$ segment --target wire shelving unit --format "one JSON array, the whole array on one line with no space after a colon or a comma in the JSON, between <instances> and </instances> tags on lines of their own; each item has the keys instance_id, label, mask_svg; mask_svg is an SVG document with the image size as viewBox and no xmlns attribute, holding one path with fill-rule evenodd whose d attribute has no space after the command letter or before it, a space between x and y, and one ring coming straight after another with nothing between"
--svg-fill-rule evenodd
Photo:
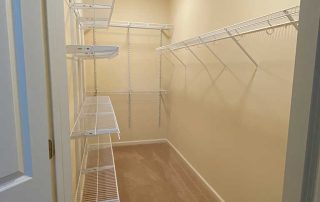
<instances>
[{"instance_id":1,"label":"wire shelving unit","mask_svg":"<svg viewBox=\"0 0 320 202\"><path fill-rule=\"evenodd\" d=\"M185 68L186 66L183 62L173 51L181 49L187 49L198 60L202 62L196 55L190 47L201 45L205 45L213 56L215 57L225 66L223 62L213 51L208 45L210 43L221 40L231 38L234 42L256 67L258 67L258 62L254 58L245 48L238 40L236 37L248 34L265 30L267 31L278 27L290 25L294 26L296 30L298 30L299 16L300 7L296 6L288 9L286 9L260 17L236 24L226 27L210 32L182 41L163 46L156 49L162 53L165 52L170 52Z\"/></svg>"},{"instance_id":2,"label":"wire shelving unit","mask_svg":"<svg viewBox=\"0 0 320 202\"><path fill-rule=\"evenodd\" d=\"M95 32L95 27L99 25L104 27L106 30L110 24L110 20L113 12L114 4L114 0L75 0L68 4L71 9L75 14L78 28L83 31L82 26L86 26ZM119 46L98 46L95 44L95 36L93 36L94 42L91 46L87 45L78 44L74 45L67 45L67 53L73 57L79 59L85 59L112 58L118 55L119 50ZM95 33L92 34L95 35Z\"/></svg>"},{"instance_id":3,"label":"wire shelving unit","mask_svg":"<svg viewBox=\"0 0 320 202\"><path fill-rule=\"evenodd\" d=\"M298 28L299 16L300 7L298 6L291 8L287 9L267 15L236 24L226 27L210 32L182 41L164 46L157 48L158 51L171 51L189 47L201 44L203 44L234 37L264 30L271 29L281 26L288 25L292 25L296 28Z\"/></svg>"},{"instance_id":4,"label":"wire shelving unit","mask_svg":"<svg viewBox=\"0 0 320 202\"><path fill-rule=\"evenodd\" d=\"M85 149L83 155L81 166L74 202L118 202L120 201L117 182L115 165L114 160L113 150L110 135L109 137L103 136L105 137L98 137L88 138L85 145Z\"/></svg>"},{"instance_id":5,"label":"wire shelving unit","mask_svg":"<svg viewBox=\"0 0 320 202\"><path fill-rule=\"evenodd\" d=\"M84 79L77 73L83 74L84 60L91 59L94 61L94 70L95 92L94 96L80 97L75 96L75 122L70 134L70 138L75 142L77 148L83 148L83 150L79 149L75 151L75 155L78 156L81 151L82 158L78 157L81 164L77 170L78 179L76 187L76 192L73 198L74 202L120 202L118 189L111 137L112 135L116 135L120 140L120 131L112 103L108 96L97 96L96 77L96 59L110 59L119 54L119 46L101 45L97 45L96 40L95 26L98 24L108 29L113 11L114 5L114 0L66 0L70 10L73 15L76 28L73 38L74 45L66 45L67 59L74 59L74 64L77 64L73 71L75 80L73 84L75 90L79 87L84 91ZM84 30L80 27L84 25L89 26L92 31L93 43L89 45L84 43ZM91 24L86 24L89 20Z\"/></svg>"},{"instance_id":6,"label":"wire shelving unit","mask_svg":"<svg viewBox=\"0 0 320 202\"><path fill-rule=\"evenodd\" d=\"M108 96L91 96L87 97L83 104L76 120L75 124L71 133L71 138L92 137L92 136L107 135L117 134L120 140L120 131L115 114L112 104Z\"/></svg>"}]
</instances>

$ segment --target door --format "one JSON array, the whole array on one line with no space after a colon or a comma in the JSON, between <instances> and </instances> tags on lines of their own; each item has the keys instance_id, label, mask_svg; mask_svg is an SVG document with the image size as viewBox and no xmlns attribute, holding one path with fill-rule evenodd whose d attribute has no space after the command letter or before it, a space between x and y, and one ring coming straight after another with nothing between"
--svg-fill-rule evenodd
<instances>
[{"instance_id":1,"label":"door","mask_svg":"<svg viewBox=\"0 0 320 202\"><path fill-rule=\"evenodd\" d=\"M15 0L1 0L0 3L0 117L0 202L47 202L52 201L53 196L52 191L50 161L48 155L48 139L51 129L50 108L48 96L49 95L48 86L45 44L45 38L43 26L43 8L42 1L38 0L33 1Z\"/></svg>"}]
</instances>

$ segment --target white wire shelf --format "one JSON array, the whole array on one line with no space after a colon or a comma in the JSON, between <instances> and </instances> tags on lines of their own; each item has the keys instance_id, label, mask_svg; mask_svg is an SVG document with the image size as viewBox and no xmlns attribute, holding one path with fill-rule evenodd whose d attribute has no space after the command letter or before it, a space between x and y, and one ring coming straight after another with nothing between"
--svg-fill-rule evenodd
<instances>
[{"instance_id":1,"label":"white wire shelf","mask_svg":"<svg viewBox=\"0 0 320 202\"><path fill-rule=\"evenodd\" d=\"M275 28L280 26L289 25L293 25L297 30L299 19L299 13L301 7L297 6L292 8L287 9L264 16L243 22L223 28L207 33L198 36L179 42L157 48L158 51L171 51L186 48L200 44L204 44L224 39L229 38L233 38L237 36L259 31L264 30Z\"/></svg>"},{"instance_id":2,"label":"white wire shelf","mask_svg":"<svg viewBox=\"0 0 320 202\"><path fill-rule=\"evenodd\" d=\"M77 20L81 25L81 21L86 21L90 20L93 24L97 23L103 19L105 28L108 28L113 11L114 5L114 0L94 0L96 1L88 0L72 0L72 3L69 4L69 6L74 12L77 18ZM94 26L91 27L94 28Z\"/></svg>"},{"instance_id":3,"label":"white wire shelf","mask_svg":"<svg viewBox=\"0 0 320 202\"><path fill-rule=\"evenodd\" d=\"M111 137L95 137L87 139L82 161L81 166L78 182L76 193L74 198L74 202L120 202L119 196L114 159L113 150L112 148Z\"/></svg>"},{"instance_id":4,"label":"white wire shelf","mask_svg":"<svg viewBox=\"0 0 320 202\"><path fill-rule=\"evenodd\" d=\"M74 10L74 12L78 18L83 18L81 17L90 18L103 18L110 19L113 11L114 5L114 0L102 0L98 1L94 0L87 0L79 1L81 0L76 0L69 4L70 8ZM109 21L108 19L107 24L109 24L110 20Z\"/></svg>"},{"instance_id":5,"label":"white wire shelf","mask_svg":"<svg viewBox=\"0 0 320 202\"><path fill-rule=\"evenodd\" d=\"M86 98L84 102L84 105L97 104L95 103L100 104L111 104L111 102L110 97L106 96L90 96L86 97Z\"/></svg>"},{"instance_id":6,"label":"white wire shelf","mask_svg":"<svg viewBox=\"0 0 320 202\"><path fill-rule=\"evenodd\" d=\"M67 55L70 55L75 58L84 59L101 59L105 58L110 59L118 55L119 51L119 47L117 46L103 46L85 45L67 45L66 47Z\"/></svg>"},{"instance_id":7,"label":"white wire shelf","mask_svg":"<svg viewBox=\"0 0 320 202\"><path fill-rule=\"evenodd\" d=\"M128 22L121 21L117 22L111 22L110 25L112 27L120 27L127 28L144 29L149 29L164 30L168 30L173 29L173 25L169 24L152 23L140 22Z\"/></svg>"},{"instance_id":8,"label":"white wire shelf","mask_svg":"<svg viewBox=\"0 0 320 202\"><path fill-rule=\"evenodd\" d=\"M159 94L159 93L163 94L167 94L168 92L168 90L134 90L128 91L130 90L125 91L127 90L122 91L118 90L120 91L98 91L97 93L100 95L117 94ZM85 92L90 95L96 93L96 91L92 91L88 90Z\"/></svg>"},{"instance_id":9,"label":"white wire shelf","mask_svg":"<svg viewBox=\"0 0 320 202\"><path fill-rule=\"evenodd\" d=\"M81 18L79 21L79 22L81 29L93 29L91 28L100 29L105 29L109 27L131 28L136 29L144 29L163 30L168 30L173 29L173 26L169 24L152 23L138 22L125 22L127 21L112 22L108 23L109 19L99 19L85 18Z\"/></svg>"},{"instance_id":10,"label":"white wire shelf","mask_svg":"<svg viewBox=\"0 0 320 202\"><path fill-rule=\"evenodd\" d=\"M112 9L113 5L111 4L102 4L86 3L73 3L69 6L71 6L71 8L76 9Z\"/></svg>"},{"instance_id":11,"label":"white wire shelf","mask_svg":"<svg viewBox=\"0 0 320 202\"><path fill-rule=\"evenodd\" d=\"M93 136L108 135L117 134L120 140L120 131L115 114L112 104L108 96L93 96L91 97L87 97L82 106L79 114L77 118L71 134L71 138L91 137Z\"/></svg>"}]
</instances>

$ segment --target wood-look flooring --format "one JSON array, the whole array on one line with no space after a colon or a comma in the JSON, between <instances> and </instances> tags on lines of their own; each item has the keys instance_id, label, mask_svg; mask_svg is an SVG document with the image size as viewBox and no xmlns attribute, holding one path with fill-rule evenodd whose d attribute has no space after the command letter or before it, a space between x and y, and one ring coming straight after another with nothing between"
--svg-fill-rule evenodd
<instances>
[{"instance_id":1,"label":"wood-look flooring","mask_svg":"<svg viewBox=\"0 0 320 202\"><path fill-rule=\"evenodd\" d=\"M168 143L160 143L156 144L152 144L129 146L120 146L114 147L114 152L117 176L121 202L217 202L214 195L195 174Z\"/></svg>"}]
</instances>

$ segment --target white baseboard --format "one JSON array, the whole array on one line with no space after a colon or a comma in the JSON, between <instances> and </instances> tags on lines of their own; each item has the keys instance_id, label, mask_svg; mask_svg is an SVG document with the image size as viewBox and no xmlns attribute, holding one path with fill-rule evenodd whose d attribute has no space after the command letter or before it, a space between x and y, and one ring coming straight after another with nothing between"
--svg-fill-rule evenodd
<instances>
[{"instance_id":1,"label":"white baseboard","mask_svg":"<svg viewBox=\"0 0 320 202\"><path fill-rule=\"evenodd\" d=\"M225 202L225 201L213 188L202 176L192 165L182 154L168 139L167 141L168 143L178 154L186 163L192 170L203 182L215 196L220 202Z\"/></svg>"},{"instance_id":2,"label":"white baseboard","mask_svg":"<svg viewBox=\"0 0 320 202\"><path fill-rule=\"evenodd\" d=\"M119 146L125 146L140 145L147 144L164 143L168 143L177 153L186 163L191 169L203 182L215 196L220 202L225 202L225 201L212 187L202 176L182 154L168 139L152 139L148 140L131 141L117 142L113 142L112 145L116 147Z\"/></svg>"},{"instance_id":3,"label":"white baseboard","mask_svg":"<svg viewBox=\"0 0 320 202\"><path fill-rule=\"evenodd\" d=\"M146 140L130 141L116 142L112 142L112 144L114 147L123 146L141 145L146 144L164 143L168 142L167 139L149 139L151 140Z\"/></svg>"}]
</instances>

